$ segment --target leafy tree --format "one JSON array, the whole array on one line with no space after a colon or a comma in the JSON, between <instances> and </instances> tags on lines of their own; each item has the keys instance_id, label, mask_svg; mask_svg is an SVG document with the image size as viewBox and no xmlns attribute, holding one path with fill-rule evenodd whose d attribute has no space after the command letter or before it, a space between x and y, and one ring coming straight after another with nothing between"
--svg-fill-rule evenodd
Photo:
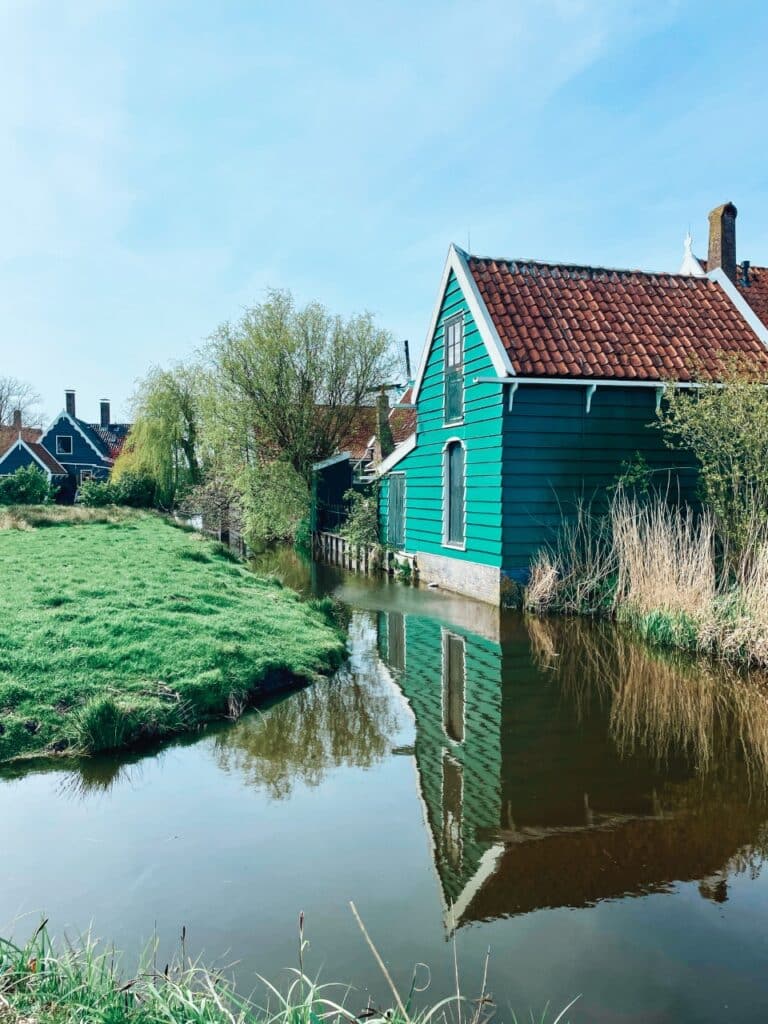
<instances>
[{"instance_id":1,"label":"leafy tree","mask_svg":"<svg viewBox=\"0 0 768 1024\"><path fill-rule=\"evenodd\" d=\"M239 494L245 534L249 544L293 537L309 512L309 487L312 465L336 451L347 441L362 405L371 403L377 388L388 382L394 369L391 334L377 327L369 313L341 319L316 302L299 308L288 291L272 291L264 302L247 310L237 323L223 323L209 344L210 376L201 402L207 470L227 478Z\"/></svg>"},{"instance_id":2,"label":"leafy tree","mask_svg":"<svg viewBox=\"0 0 768 1024\"><path fill-rule=\"evenodd\" d=\"M34 505L47 503L53 500L55 490L51 485L47 476L38 468L29 466L17 469L14 473L0 477L0 505Z\"/></svg>"},{"instance_id":3,"label":"leafy tree","mask_svg":"<svg viewBox=\"0 0 768 1024\"><path fill-rule=\"evenodd\" d=\"M241 463L250 464L256 452L261 460L276 458L284 459L308 485L312 464L332 454L348 437L361 405L370 404L372 392L390 379L394 366L391 334L377 327L370 313L345 318L334 316L318 302L299 308L288 291L271 291L266 301L247 310L237 324L224 323L211 339L210 354L216 378L219 434L239 446Z\"/></svg>"},{"instance_id":4,"label":"leafy tree","mask_svg":"<svg viewBox=\"0 0 768 1024\"><path fill-rule=\"evenodd\" d=\"M741 551L758 529L768 526L768 388L758 372L748 367L733 365L722 383L704 382L701 388L693 390L668 389L666 408L661 413L661 424L668 446L676 448L684 447L693 452L699 465L702 499L716 516L723 539L737 551Z\"/></svg>"},{"instance_id":5,"label":"leafy tree","mask_svg":"<svg viewBox=\"0 0 768 1024\"><path fill-rule=\"evenodd\" d=\"M156 501L163 507L171 507L184 490L199 483L202 477L199 452L200 400L204 376L199 366L177 365L167 371L155 367L138 386L133 399L133 425L123 452L116 462L112 476L113 483L119 483L126 473L154 481Z\"/></svg>"},{"instance_id":6,"label":"leafy tree","mask_svg":"<svg viewBox=\"0 0 768 1024\"><path fill-rule=\"evenodd\" d=\"M38 424L41 418L40 407L40 397L29 384L11 376L0 376L0 425L8 425L12 423L14 411L21 410L23 424Z\"/></svg>"}]
</instances>

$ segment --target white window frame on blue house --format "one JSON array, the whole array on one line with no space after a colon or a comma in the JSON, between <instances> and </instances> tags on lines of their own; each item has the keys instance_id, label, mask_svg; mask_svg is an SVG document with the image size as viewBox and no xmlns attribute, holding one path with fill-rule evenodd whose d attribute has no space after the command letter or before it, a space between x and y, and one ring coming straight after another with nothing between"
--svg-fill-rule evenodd
<instances>
[{"instance_id":1,"label":"white window frame on blue house","mask_svg":"<svg viewBox=\"0 0 768 1024\"><path fill-rule=\"evenodd\" d=\"M73 455L73 437L71 434L67 435L57 435L55 437L55 441L56 455ZM69 450L62 450L61 443L66 441L69 441Z\"/></svg>"}]
</instances>

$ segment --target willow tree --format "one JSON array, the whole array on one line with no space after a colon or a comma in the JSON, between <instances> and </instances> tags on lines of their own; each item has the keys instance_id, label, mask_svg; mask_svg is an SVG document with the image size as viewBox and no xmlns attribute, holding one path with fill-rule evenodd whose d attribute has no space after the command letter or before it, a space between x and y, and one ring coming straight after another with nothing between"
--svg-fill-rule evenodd
<instances>
[{"instance_id":1,"label":"willow tree","mask_svg":"<svg viewBox=\"0 0 768 1024\"><path fill-rule=\"evenodd\" d=\"M127 473L150 476L155 483L158 502L165 507L171 507L181 493L198 484L201 479L199 444L200 428L200 405L205 373L197 366L177 365L167 370L153 368L137 386L133 399L133 424L123 452L117 461L113 473L113 479L118 480Z\"/></svg>"}]
</instances>

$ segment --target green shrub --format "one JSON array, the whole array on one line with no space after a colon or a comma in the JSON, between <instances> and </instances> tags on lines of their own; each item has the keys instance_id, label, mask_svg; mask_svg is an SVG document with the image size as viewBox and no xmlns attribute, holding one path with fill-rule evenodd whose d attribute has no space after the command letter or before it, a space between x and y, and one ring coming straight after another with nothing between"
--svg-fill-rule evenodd
<instances>
[{"instance_id":1,"label":"green shrub","mask_svg":"<svg viewBox=\"0 0 768 1024\"><path fill-rule=\"evenodd\" d=\"M139 508L148 508L153 506L155 497L155 483L147 474L124 473L117 482L92 480L84 481L79 488L78 499L81 504L87 507L100 508L112 505L120 505Z\"/></svg>"},{"instance_id":2,"label":"green shrub","mask_svg":"<svg viewBox=\"0 0 768 1024\"><path fill-rule=\"evenodd\" d=\"M371 546L379 543L378 491L375 487L365 494L352 488L344 493L344 499L349 509L347 518L340 532L343 537L353 546Z\"/></svg>"},{"instance_id":3,"label":"green shrub","mask_svg":"<svg viewBox=\"0 0 768 1024\"><path fill-rule=\"evenodd\" d=\"M44 473L36 467L21 467L12 474L0 477L0 505L35 505L42 504L52 501L55 494L55 490Z\"/></svg>"}]
</instances>

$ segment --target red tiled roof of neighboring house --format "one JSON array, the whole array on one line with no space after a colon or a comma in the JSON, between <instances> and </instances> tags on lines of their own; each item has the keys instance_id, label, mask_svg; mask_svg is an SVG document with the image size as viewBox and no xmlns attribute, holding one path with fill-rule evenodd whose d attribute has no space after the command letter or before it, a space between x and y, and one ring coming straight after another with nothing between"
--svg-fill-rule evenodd
<instances>
[{"instance_id":1,"label":"red tiled roof of neighboring house","mask_svg":"<svg viewBox=\"0 0 768 1024\"><path fill-rule=\"evenodd\" d=\"M750 267L748 272L749 284L745 285L741 278L741 274L737 273L736 287L762 322L768 326L768 267Z\"/></svg>"},{"instance_id":2,"label":"red tiled roof of neighboring house","mask_svg":"<svg viewBox=\"0 0 768 1024\"><path fill-rule=\"evenodd\" d=\"M109 457L114 460L118 458L122 451L131 428L131 424L111 424L107 427L103 427L99 424L87 424L93 430L108 449Z\"/></svg>"},{"instance_id":3,"label":"red tiled roof of neighboring house","mask_svg":"<svg viewBox=\"0 0 768 1024\"><path fill-rule=\"evenodd\" d=\"M67 476L68 472L48 450L41 444L37 442L26 442L29 449L35 456L53 475L60 476Z\"/></svg>"},{"instance_id":4,"label":"red tiled roof of neighboring house","mask_svg":"<svg viewBox=\"0 0 768 1024\"><path fill-rule=\"evenodd\" d=\"M362 406L356 410L348 436L339 447L339 451L349 451L353 461L369 458L372 450L373 440L377 430L377 409L373 406Z\"/></svg>"},{"instance_id":5,"label":"red tiled roof of neighboring house","mask_svg":"<svg viewBox=\"0 0 768 1024\"><path fill-rule=\"evenodd\" d=\"M19 440L19 429L11 426L0 426L0 455L2 455ZM29 444L38 442L42 434L42 429L31 427L21 427L21 434L22 440Z\"/></svg>"},{"instance_id":6,"label":"red tiled roof of neighboring house","mask_svg":"<svg viewBox=\"0 0 768 1024\"><path fill-rule=\"evenodd\" d=\"M408 438L416 430L416 408L404 408L400 406L410 404L412 400L412 388L409 387L390 411L389 420L395 444L399 444Z\"/></svg>"},{"instance_id":7,"label":"red tiled roof of neighboring house","mask_svg":"<svg viewBox=\"0 0 768 1024\"><path fill-rule=\"evenodd\" d=\"M735 284L739 291L762 322L768 326L768 267L750 266L748 273L749 285L744 285L741 267L737 265L737 272ZM708 260L700 257L695 257L705 273L708 268Z\"/></svg>"},{"instance_id":8,"label":"red tiled roof of neighboring house","mask_svg":"<svg viewBox=\"0 0 768 1024\"><path fill-rule=\"evenodd\" d=\"M468 256L469 268L515 371L520 376L617 379L645 381L690 380L702 374L716 377L722 374L730 357L739 356L768 371L768 350L744 320L721 287L707 278L521 261L497 260Z\"/></svg>"}]
</instances>

